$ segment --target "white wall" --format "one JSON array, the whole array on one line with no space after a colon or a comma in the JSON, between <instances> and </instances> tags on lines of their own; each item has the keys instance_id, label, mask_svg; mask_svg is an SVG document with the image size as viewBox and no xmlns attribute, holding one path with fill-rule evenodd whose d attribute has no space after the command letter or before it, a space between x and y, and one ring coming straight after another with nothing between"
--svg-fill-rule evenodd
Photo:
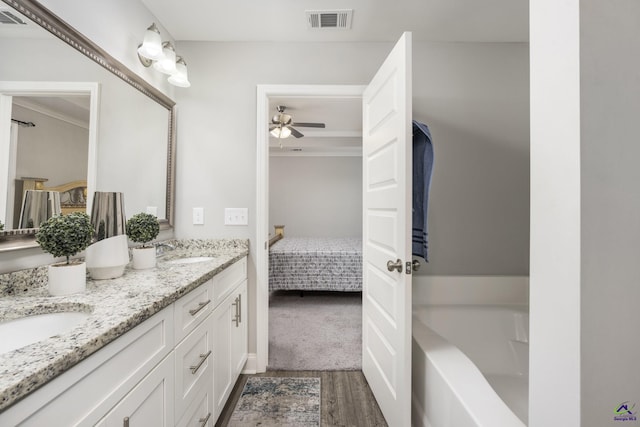
<instances>
[{"instance_id":1,"label":"white wall","mask_svg":"<svg viewBox=\"0 0 640 427\"><path fill-rule=\"evenodd\" d=\"M529 178L528 135L528 46L524 44L476 44L416 43L414 47L414 117L430 125L434 137L435 161L430 208L431 263L425 269L426 274L453 275L528 275ZM176 232L182 237L240 236L253 238L252 230L223 226L223 207L249 207L251 214L255 206L255 94L257 84L361 84L369 81L392 47L390 43L365 43L301 44L180 42L178 48L193 59L189 63L192 88L179 94L178 168L179 174ZM205 206L206 225L191 225L191 208ZM297 53L274 62L271 58L283 51Z\"/></svg>"},{"instance_id":2,"label":"white wall","mask_svg":"<svg viewBox=\"0 0 640 427\"><path fill-rule=\"evenodd\" d=\"M594 0L580 0L580 56L581 210L581 363L582 427L614 426L626 423L613 420L613 413L622 402L629 401L640 410L640 345L635 330L640 323L640 264L638 260L640 236L640 166L640 145L637 140L640 111L640 57L640 3L634 0L616 0L605 2Z\"/></svg>"},{"instance_id":3,"label":"white wall","mask_svg":"<svg viewBox=\"0 0 640 427\"><path fill-rule=\"evenodd\" d=\"M580 425L580 256L580 117L578 0L562 2L549 0L530 2L531 100L531 255L530 278L530 350L529 423L531 427L557 426L570 427Z\"/></svg>"},{"instance_id":4,"label":"white wall","mask_svg":"<svg viewBox=\"0 0 640 427\"><path fill-rule=\"evenodd\" d=\"M30 109L14 105L12 109L12 118L23 121L36 123L36 127L19 127L18 134L16 177L40 177L49 179L44 185L48 187L61 185L73 181L87 179L87 166L89 133L88 128L79 126Z\"/></svg>"},{"instance_id":5,"label":"white wall","mask_svg":"<svg viewBox=\"0 0 640 427\"><path fill-rule=\"evenodd\" d=\"M270 156L269 207L270 234L273 234L273 225L285 225L285 235L300 237L360 237L362 233L362 157Z\"/></svg>"},{"instance_id":6,"label":"white wall","mask_svg":"<svg viewBox=\"0 0 640 427\"><path fill-rule=\"evenodd\" d=\"M638 254L640 199L638 190L640 146L636 143L637 123L640 112L640 83L637 72L640 62L636 53L640 49L639 4L631 0L618 0L604 3L593 0L575 0L561 3L550 0L531 3L531 182L531 274L530 427L551 425L597 427L625 424L614 419L616 409L626 401L630 408L640 402L640 373L636 367L640 356L640 345L632 332L640 322L640 312L636 307L640 298Z\"/></svg>"},{"instance_id":7,"label":"white wall","mask_svg":"<svg viewBox=\"0 0 640 427\"><path fill-rule=\"evenodd\" d=\"M447 275L528 275L529 176L528 137L528 45L522 44L415 43L414 48L414 118L431 125L435 147L435 163L430 206L431 263L420 271L424 274ZM180 42L177 48L189 57L190 89L179 93L176 238L247 237L251 239L250 276L256 277L252 251L263 243L256 240L253 218L255 211L255 120L257 84L362 84L369 81L392 47L392 43L309 43L301 44ZM250 227L223 226L224 207L248 207ZM205 207L205 224L198 226L190 224L192 207ZM250 335L250 351L254 350L256 336ZM253 287L249 299L255 302ZM281 52L296 52L284 57Z\"/></svg>"}]
</instances>

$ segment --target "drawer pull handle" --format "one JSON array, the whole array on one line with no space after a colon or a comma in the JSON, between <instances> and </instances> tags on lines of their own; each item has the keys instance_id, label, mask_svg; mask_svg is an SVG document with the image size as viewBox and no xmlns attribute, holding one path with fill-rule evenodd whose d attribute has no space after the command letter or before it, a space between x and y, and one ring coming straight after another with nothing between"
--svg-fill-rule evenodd
<instances>
[{"instance_id":1,"label":"drawer pull handle","mask_svg":"<svg viewBox=\"0 0 640 427\"><path fill-rule=\"evenodd\" d=\"M193 316L194 316L204 308L211 302L210 298L208 301L202 302L199 303L198 308L193 309L189 310L189 314Z\"/></svg>"},{"instance_id":2,"label":"drawer pull handle","mask_svg":"<svg viewBox=\"0 0 640 427\"><path fill-rule=\"evenodd\" d=\"M201 424L201 427L206 427L211 416L212 415L210 411L205 418L201 418L198 420Z\"/></svg>"},{"instance_id":3,"label":"drawer pull handle","mask_svg":"<svg viewBox=\"0 0 640 427\"><path fill-rule=\"evenodd\" d=\"M129 427L129 417L124 417L123 422L123 427Z\"/></svg>"},{"instance_id":4,"label":"drawer pull handle","mask_svg":"<svg viewBox=\"0 0 640 427\"><path fill-rule=\"evenodd\" d=\"M200 360L197 365L193 366L190 366L191 373L194 375L206 360L212 352L210 349L206 354L200 354Z\"/></svg>"},{"instance_id":5,"label":"drawer pull handle","mask_svg":"<svg viewBox=\"0 0 640 427\"><path fill-rule=\"evenodd\" d=\"M238 297L238 302L237 306L238 314L238 322L241 323L242 321L242 309L241 298L242 294L239 294Z\"/></svg>"}]
</instances>

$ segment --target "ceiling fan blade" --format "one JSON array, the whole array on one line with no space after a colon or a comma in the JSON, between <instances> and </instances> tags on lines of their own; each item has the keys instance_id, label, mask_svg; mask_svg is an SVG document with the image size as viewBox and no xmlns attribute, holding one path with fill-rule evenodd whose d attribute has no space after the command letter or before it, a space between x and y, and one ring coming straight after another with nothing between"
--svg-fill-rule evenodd
<instances>
[{"instance_id":1,"label":"ceiling fan blade","mask_svg":"<svg viewBox=\"0 0 640 427\"><path fill-rule=\"evenodd\" d=\"M298 122L294 122L296 123L292 123L292 125L300 127L306 127L321 128L325 128L325 124L323 123L310 123Z\"/></svg>"},{"instance_id":2,"label":"ceiling fan blade","mask_svg":"<svg viewBox=\"0 0 640 427\"><path fill-rule=\"evenodd\" d=\"M292 135L297 138L300 138L304 136L302 133L295 129L291 127L288 128L291 130Z\"/></svg>"}]
</instances>

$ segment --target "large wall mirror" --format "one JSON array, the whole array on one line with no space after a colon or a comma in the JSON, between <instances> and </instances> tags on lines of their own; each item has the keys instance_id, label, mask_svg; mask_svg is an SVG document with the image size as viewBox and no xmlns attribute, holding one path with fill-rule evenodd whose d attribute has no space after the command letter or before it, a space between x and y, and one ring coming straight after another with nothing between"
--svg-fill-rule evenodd
<instances>
[{"instance_id":1,"label":"large wall mirror","mask_svg":"<svg viewBox=\"0 0 640 427\"><path fill-rule=\"evenodd\" d=\"M0 234L0 251L35 246L33 224L20 223L20 210L26 189L60 190L64 210L89 210L94 190L124 192L126 217L141 212L154 212L161 221L161 227L166 230L173 225L175 134L175 102L134 73L35 1L2 0L6 5L0 4L0 52L2 59L0 70L0 219L5 228Z\"/></svg>"}]
</instances>

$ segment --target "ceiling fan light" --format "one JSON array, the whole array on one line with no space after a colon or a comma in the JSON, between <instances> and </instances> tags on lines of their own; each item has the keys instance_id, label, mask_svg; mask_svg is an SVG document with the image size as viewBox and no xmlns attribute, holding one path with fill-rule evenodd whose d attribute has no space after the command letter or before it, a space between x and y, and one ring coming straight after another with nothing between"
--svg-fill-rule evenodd
<instances>
[{"instance_id":1,"label":"ceiling fan light","mask_svg":"<svg viewBox=\"0 0 640 427\"><path fill-rule=\"evenodd\" d=\"M153 63L153 68L165 74L172 74L176 72L176 54L174 48L170 42L163 42L163 58Z\"/></svg>"},{"instance_id":2,"label":"ceiling fan light","mask_svg":"<svg viewBox=\"0 0 640 427\"><path fill-rule=\"evenodd\" d=\"M280 139L284 139L289 137L291 134L291 130L287 127L283 127L279 126L271 130L270 134L275 137Z\"/></svg>"},{"instance_id":3,"label":"ceiling fan light","mask_svg":"<svg viewBox=\"0 0 640 427\"><path fill-rule=\"evenodd\" d=\"M190 83L188 79L188 76L186 63L182 57L178 57L176 63L176 72L171 75L168 79L169 83L179 87L190 87Z\"/></svg>"},{"instance_id":4,"label":"ceiling fan light","mask_svg":"<svg viewBox=\"0 0 640 427\"><path fill-rule=\"evenodd\" d=\"M160 32L154 22L146 31L142 45L137 50L138 54L143 57L152 60L157 60L163 57L163 50Z\"/></svg>"}]
</instances>

